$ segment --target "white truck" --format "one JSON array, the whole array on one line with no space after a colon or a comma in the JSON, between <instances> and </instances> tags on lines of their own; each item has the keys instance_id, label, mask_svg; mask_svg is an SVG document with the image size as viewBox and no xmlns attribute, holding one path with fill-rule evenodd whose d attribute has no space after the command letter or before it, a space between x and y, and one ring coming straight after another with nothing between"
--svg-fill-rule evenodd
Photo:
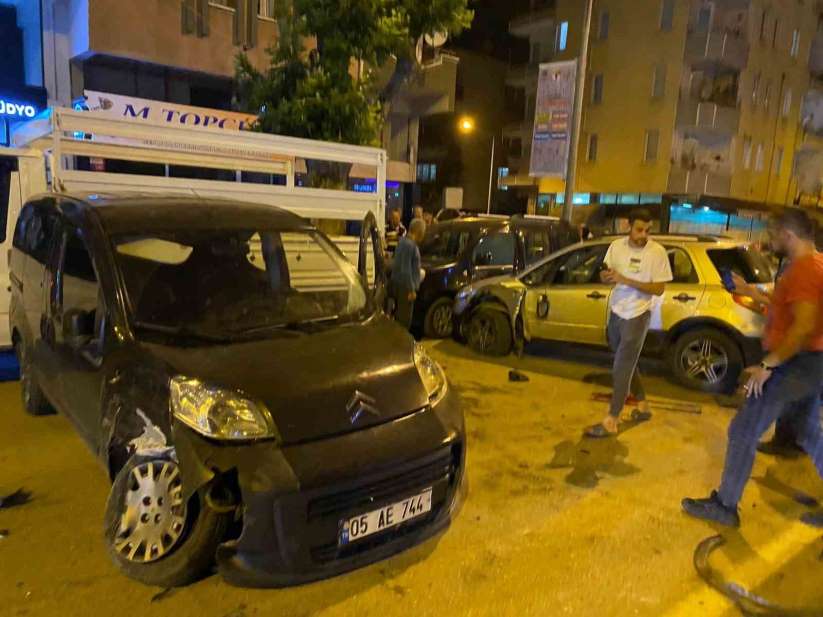
<instances>
[{"instance_id":1,"label":"white truck","mask_svg":"<svg viewBox=\"0 0 823 617\"><path fill-rule=\"evenodd\" d=\"M180 194L229 199L278 206L311 220L362 221L371 212L381 229L385 218L386 155L385 150L249 132L161 124L142 119L114 118L98 112L53 108L41 117L16 127L10 148L0 148L0 200L5 187L8 194L5 225L0 216L0 249L7 255L11 247L15 224L22 205L32 196L43 192L120 194L125 192ZM375 192L355 192L342 188L307 188L298 184L296 177L317 161L341 165L350 170L349 176L374 179ZM7 321L10 296L8 263L4 258L0 267L0 348L12 345ZM335 235L331 237L352 262L358 261L360 241L358 236ZM116 162L120 172L106 171L108 161ZM370 277L373 273L373 259L369 251ZM306 277L313 276L307 263Z\"/></svg>"}]
</instances>

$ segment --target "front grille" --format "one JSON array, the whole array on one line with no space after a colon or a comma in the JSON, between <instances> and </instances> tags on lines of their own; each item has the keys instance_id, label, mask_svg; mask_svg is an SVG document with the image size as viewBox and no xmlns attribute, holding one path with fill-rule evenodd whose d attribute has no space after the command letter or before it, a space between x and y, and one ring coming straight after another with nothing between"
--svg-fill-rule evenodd
<instances>
[{"instance_id":1,"label":"front grille","mask_svg":"<svg viewBox=\"0 0 823 617\"><path fill-rule=\"evenodd\" d=\"M459 464L459 453L456 448L444 450L433 459L402 473L365 484L360 484L348 490L312 499L308 506L308 521L346 513L361 507L367 507L393 497L403 497L405 493L437 482L445 479L451 481Z\"/></svg>"},{"instance_id":2,"label":"front grille","mask_svg":"<svg viewBox=\"0 0 823 617\"><path fill-rule=\"evenodd\" d=\"M422 528L436 519L452 492L461 460L460 445L456 445L425 459L418 465L414 465L402 472L312 500L308 506L308 517L310 522L325 519L335 531L327 536L327 542L310 548L311 558L317 563L324 563L347 558L363 553ZM360 511L371 510L430 486L434 487L432 510L427 514L348 545L339 546L336 534L337 524L342 518L353 515Z\"/></svg>"}]
</instances>

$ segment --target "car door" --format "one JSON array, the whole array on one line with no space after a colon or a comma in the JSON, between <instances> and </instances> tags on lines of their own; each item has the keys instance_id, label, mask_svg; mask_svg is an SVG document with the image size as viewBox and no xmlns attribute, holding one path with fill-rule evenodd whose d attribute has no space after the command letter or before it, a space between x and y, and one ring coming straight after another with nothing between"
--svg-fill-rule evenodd
<instances>
[{"instance_id":1,"label":"car door","mask_svg":"<svg viewBox=\"0 0 823 617\"><path fill-rule=\"evenodd\" d=\"M474 280L514 273L517 254L517 244L515 233L510 230L488 232L479 238L472 252L471 258L472 270Z\"/></svg>"},{"instance_id":2,"label":"car door","mask_svg":"<svg viewBox=\"0 0 823 617\"><path fill-rule=\"evenodd\" d=\"M97 446L100 417L100 398L103 375L102 366L102 351L106 313L96 270L91 255L79 229L70 224L64 224L56 258L56 274L51 280L48 317L50 334L48 341L58 379L59 399L64 410L75 422L86 440L93 448Z\"/></svg>"},{"instance_id":3,"label":"car door","mask_svg":"<svg viewBox=\"0 0 823 617\"><path fill-rule=\"evenodd\" d=\"M665 292L660 299L655 299L650 329L666 331L678 323L694 315L700 305L704 291L705 285L701 283L698 271L687 250L681 247L670 245L664 245L667 252L673 277L672 281L666 284Z\"/></svg>"},{"instance_id":4,"label":"car door","mask_svg":"<svg viewBox=\"0 0 823 617\"><path fill-rule=\"evenodd\" d=\"M528 336L534 338L600 345L605 345L609 299L612 287L599 282L599 271L609 245L601 244L584 247L561 255L547 263L541 280L531 282L536 283L528 288L525 300L525 325Z\"/></svg>"},{"instance_id":5,"label":"car door","mask_svg":"<svg viewBox=\"0 0 823 617\"><path fill-rule=\"evenodd\" d=\"M361 229L358 256L358 271L366 287L370 291L377 306L383 306L386 298L387 290L387 276L385 260L385 244L375 217L373 213L369 212L364 219Z\"/></svg>"}]
</instances>

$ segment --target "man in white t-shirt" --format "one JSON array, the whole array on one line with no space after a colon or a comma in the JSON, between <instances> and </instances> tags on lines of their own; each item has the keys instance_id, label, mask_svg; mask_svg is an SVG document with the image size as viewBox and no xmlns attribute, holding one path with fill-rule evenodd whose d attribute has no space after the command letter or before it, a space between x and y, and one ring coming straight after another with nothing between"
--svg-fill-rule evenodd
<instances>
[{"instance_id":1,"label":"man in white t-shirt","mask_svg":"<svg viewBox=\"0 0 823 617\"><path fill-rule=\"evenodd\" d=\"M626 406L626 398L630 391L639 403L639 408L631 411L626 419L637 421L649 420L651 416L637 367L638 362L649 327L653 306L656 298L664 293L666 283L673 279L667 252L663 246L650 239L651 215L646 209L638 209L631 213L629 236L614 241L610 246L604 260L605 269L600 274L602 282L615 285L610 300L610 308L607 329L609 344L615 354L613 368L613 394L609 413L603 421L586 429L585 434L590 437L609 437L617 434L620 420Z\"/></svg>"}]
</instances>

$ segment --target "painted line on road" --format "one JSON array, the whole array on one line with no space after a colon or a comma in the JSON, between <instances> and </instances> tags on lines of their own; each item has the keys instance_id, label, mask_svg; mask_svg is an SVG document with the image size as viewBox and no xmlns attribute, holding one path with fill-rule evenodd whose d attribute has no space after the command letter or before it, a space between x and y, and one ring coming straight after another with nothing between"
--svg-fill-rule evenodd
<instances>
[{"instance_id":1,"label":"painted line on road","mask_svg":"<svg viewBox=\"0 0 823 617\"><path fill-rule=\"evenodd\" d=\"M758 556L771 567L760 567L751 578L742 576L736 577L735 582L740 583L740 579L745 579L749 591L754 590L773 574L777 566L783 565L799 554L820 537L820 531L800 523L793 523L786 532L775 538L758 552ZM733 607L734 603L712 587L704 584L702 588L692 593L664 614L671 617L686 615L719 615ZM746 566L752 562L751 558L736 567L736 573L744 573Z\"/></svg>"}]
</instances>

